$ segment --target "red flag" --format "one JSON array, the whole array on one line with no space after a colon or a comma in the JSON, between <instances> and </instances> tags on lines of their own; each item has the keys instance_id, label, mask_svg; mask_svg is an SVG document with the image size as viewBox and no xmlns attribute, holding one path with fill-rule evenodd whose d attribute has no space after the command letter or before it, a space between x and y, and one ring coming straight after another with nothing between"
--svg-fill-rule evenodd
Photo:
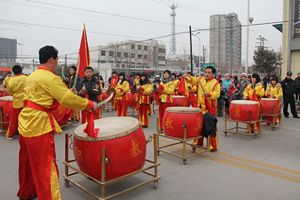
<instances>
[{"instance_id":1,"label":"red flag","mask_svg":"<svg viewBox=\"0 0 300 200\"><path fill-rule=\"evenodd\" d=\"M100 128L94 128L94 117L92 112L88 112L87 116L88 120L86 128L84 130L85 133L87 133L87 135L91 137L96 138L98 137L99 129Z\"/></svg>"},{"instance_id":2,"label":"red flag","mask_svg":"<svg viewBox=\"0 0 300 200\"><path fill-rule=\"evenodd\" d=\"M77 69L79 77L84 77L84 71L85 67L89 66L90 64L90 60L89 49L87 37L85 25L84 24L84 28L82 34L80 46L79 53L79 58L78 65Z\"/></svg>"},{"instance_id":3,"label":"red flag","mask_svg":"<svg viewBox=\"0 0 300 200\"><path fill-rule=\"evenodd\" d=\"M180 80L180 83L178 89L178 93L181 95L186 95L186 85L185 78L183 75Z\"/></svg>"}]
</instances>

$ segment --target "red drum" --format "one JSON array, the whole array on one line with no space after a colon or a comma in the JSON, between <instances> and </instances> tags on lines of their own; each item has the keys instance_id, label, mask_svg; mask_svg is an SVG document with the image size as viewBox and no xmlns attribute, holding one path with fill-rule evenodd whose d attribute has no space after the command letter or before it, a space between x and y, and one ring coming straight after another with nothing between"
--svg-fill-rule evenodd
<instances>
[{"instance_id":1,"label":"red drum","mask_svg":"<svg viewBox=\"0 0 300 200\"><path fill-rule=\"evenodd\" d=\"M4 97L0 97L0 107L2 107L2 117L4 124L5 122L4 126L4 129L7 129L8 128L8 124L11 116L13 105L13 97L11 96L2 96Z\"/></svg>"},{"instance_id":2,"label":"red drum","mask_svg":"<svg viewBox=\"0 0 300 200\"><path fill-rule=\"evenodd\" d=\"M198 107L198 98L197 94L190 94L189 99L189 104L193 107Z\"/></svg>"},{"instance_id":3,"label":"red drum","mask_svg":"<svg viewBox=\"0 0 300 200\"><path fill-rule=\"evenodd\" d=\"M280 113L281 106L280 105L280 101L279 99L263 98L261 100L261 114L264 115L279 115Z\"/></svg>"},{"instance_id":4,"label":"red drum","mask_svg":"<svg viewBox=\"0 0 300 200\"><path fill-rule=\"evenodd\" d=\"M172 100L171 106L188 106L188 100L186 96L183 96L173 95L171 96Z\"/></svg>"},{"instance_id":5,"label":"red drum","mask_svg":"<svg viewBox=\"0 0 300 200\"><path fill-rule=\"evenodd\" d=\"M184 136L184 128L182 127L185 123L187 125L187 129L186 138L190 138L199 136L201 132L203 124L203 116L200 108L184 107L168 107L165 112L164 114L163 121L164 131L166 135L178 138L183 138Z\"/></svg>"},{"instance_id":6,"label":"red drum","mask_svg":"<svg viewBox=\"0 0 300 200\"><path fill-rule=\"evenodd\" d=\"M101 180L101 162L102 148L106 148L106 180L111 180L130 173L139 170L144 166L146 153L146 139L142 128L141 128L137 119L130 117L108 117L96 120L95 121L95 128L99 128L99 134L97 139L88 137L84 131L86 124L81 125L75 129L74 140L74 155L78 165L81 170L98 180Z\"/></svg>"},{"instance_id":7,"label":"red drum","mask_svg":"<svg viewBox=\"0 0 300 200\"><path fill-rule=\"evenodd\" d=\"M58 123L61 126L66 125L72 114L72 109L70 108L68 108L60 104L52 113L55 119Z\"/></svg>"},{"instance_id":8,"label":"red drum","mask_svg":"<svg viewBox=\"0 0 300 200\"><path fill-rule=\"evenodd\" d=\"M243 100L233 100L235 101L231 101L229 111L230 118L233 120L240 121L256 121L260 120L260 106L259 102L255 101Z\"/></svg>"},{"instance_id":9,"label":"red drum","mask_svg":"<svg viewBox=\"0 0 300 200\"><path fill-rule=\"evenodd\" d=\"M127 102L129 107L136 107L137 102L136 101L136 94L134 94L130 92L128 92L127 95L128 102Z\"/></svg>"}]
</instances>

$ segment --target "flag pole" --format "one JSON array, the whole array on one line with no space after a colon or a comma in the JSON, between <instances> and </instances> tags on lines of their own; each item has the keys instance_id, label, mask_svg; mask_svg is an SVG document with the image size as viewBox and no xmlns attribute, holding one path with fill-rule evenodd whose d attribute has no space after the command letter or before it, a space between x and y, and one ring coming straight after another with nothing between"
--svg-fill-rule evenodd
<instances>
[{"instance_id":1,"label":"flag pole","mask_svg":"<svg viewBox=\"0 0 300 200\"><path fill-rule=\"evenodd\" d=\"M78 80L79 68L78 69L80 61L80 57L78 54L78 61L76 67L76 73L74 83L72 89L76 88L76 85Z\"/></svg>"}]
</instances>

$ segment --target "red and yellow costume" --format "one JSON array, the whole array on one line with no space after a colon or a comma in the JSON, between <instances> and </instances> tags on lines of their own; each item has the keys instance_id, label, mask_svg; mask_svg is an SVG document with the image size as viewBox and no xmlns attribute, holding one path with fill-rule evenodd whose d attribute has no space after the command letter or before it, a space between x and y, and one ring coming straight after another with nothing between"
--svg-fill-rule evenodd
<instances>
[{"instance_id":1,"label":"red and yellow costume","mask_svg":"<svg viewBox=\"0 0 300 200\"><path fill-rule=\"evenodd\" d=\"M163 126L163 116L166 109L166 108L170 106L172 101L171 95L173 95L175 91L176 86L173 81L168 81L170 82L160 82L158 89L159 97L159 126L161 130Z\"/></svg>"},{"instance_id":2,"label":"red and yellow costume","mask_svg":"<svg viewBox=\"0 0 300 200\"><path fill-rule=\"evenodd\" d=\"M219 82L215 79L207 80L203 77L197 77L199 78L193 77L187 77L187 81L191 83L194 86L198 87L197 95L198 99L198 107L201 108L203 114L209 112L214 116L216 116L217 112L217 99L219 98L220 94L220 86ZM210 144L211 144L210 148L214 149L218 149L218 136L216 132L216 137L210 136ZM198 140L197 144L201 146L203 145L203 138L202 138Z\"/></svg>"},{"instance_id":3,"label":"red and yellow costume","mask_svg":"<svg viewBox=\"0 0 300 200\"><path fill-rule=\"evenodd\" d=\"M18 197L21 199L29 199L37 196L39 200L61 200L58 177L58 171L56 163L56 158L54 140L54 133L61 133L62 131L52 114L52 111L58 103L71 108L80 110L93 108L93 103L87 99L78 96L66 87L62 80L52 72L48 71L47 67L41 66L29 76L27 78L24 90L25 92L24 103L24 107L19 115L19 142L20 146L19 157L19 186Z\"/></svg>"},{"instance_id":4,"label":"red and yellow costume","mask_svg":"<svg viewBox=\"0 0 300 200\"><path fill-rule=\"evenodd\" d=\"M13 106L11 116L10 118L8 132L7 130L6 136L10 138L14 136L18 129L18 116L23 107L24 93L24 88L27 76L22 74L21 74L11 77L10 77L9 81L6 81L6 86L8 94L12 95L13 97Z\"/></svg>"},{"instance_id":5,"label":"red and yellow costume","mask_svg":"<svg viewBox=\"0 0 300 200\"><path fill-rule=\"evenodd\" d=\"M109 88L113 88L116 89L116 87L118 83L118 78L119 77L115 76L116 77L112 76L110 82ZM111 102L112 104L112 108L115 109L116 109L116 100L114 97Z\"/></svg>"},{"instance_id":6,"label":"red and yellow costume","mask_svg":"<svg viewBox=\"0 0 300 200\"><path fill-rule=\"evenodd\" d=\"M138 94L139 98L138 100L139 112L139 121L142 126L144 126L148 127L149 123L148 115L149 115L151 107L151 94L153 90L152 84L150 83L146 83L148 84L143 85L142 84L138 90Z\"/></svg>"},{"instance_id":7,"label":"red and yellow costume","mask_svg":"<svg viewBox=\"0 0 300 200\"><path fill-rule=\"evenodd\" d=\"M128 81L124 80L122 84L120 81L119 81L116 86L116 94L115 98L116 102L117 116L127 116L128 100L127 94L130 88L129 85Z\"/></svg>"},{"instance_id":8,"label":"red and yellow costume","mask_svg":"<svg viewBox=\"0 0 300 200\"><path fill-rule=\"evenodd\" d=\"M264 96L265 92L263 85L260 83L255 84L255 85L251 83L246 88L243 95L245 100L258 101L260 103L261 98ZM255 130L253 129L260 130L260 126L258 121L256 124L255 122L255 126L251 125L251 132L252 132Z\"/></svg>"},{"instance_id":9,"label":"red and yellow costume","mask_svg":"<svg viewBox=\"0 0 300 200\"><path fill-rule=\"evenodd\" d=\"M268 84L265 92L265 96L268 98L271 98L279 100L283 97L282 87L280 83L278 83L274 85L270 84ZM269 123L273 121L273 117L269 116L271 117L267 117L267 122ZM275 122L278 123L280 122L280 117L275 117Z\"/></svg>"}]
</instances>

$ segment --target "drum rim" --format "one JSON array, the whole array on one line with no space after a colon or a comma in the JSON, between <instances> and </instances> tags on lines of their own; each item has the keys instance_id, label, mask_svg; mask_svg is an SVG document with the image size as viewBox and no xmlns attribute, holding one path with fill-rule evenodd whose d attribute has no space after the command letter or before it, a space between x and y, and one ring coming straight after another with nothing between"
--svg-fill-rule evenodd
<instances>
[{"instance_id":1,"label":"drum rim","mask_svg":"<svg viewBox=\"0 0 300 200\"><path fill-rule=\"evenodd\" d=\"M9 95L10 96L2 96L1 95L0 100L5 101L13 101L13 96Z\"/></svg>"},{"instance_id":2,"label":"drum rim","mask_svg":"<svg viewBox=\"0 0 300 200\"><path fill-rule=\"evenodd\" d=\"M202 113L201 109L200 108L188 107L182 107L170 106L172 107L168 107L166 110L167 112L174 113ZM181 110L179 111L177 110L178 111L172 110L169 109L174 109L178 108L176 109L180 108L184 109L188 108L190 110Z\"/></svg>"},{"instance_id":3,"label":"drum rim","mask_svg":"<svg viewBox=\"0 0 300 200\"><path fill-rule=\"evenodd\" d=\"M186 96L182 95L171 95L172 98L175 98L173 97L178 98L188 98Z\"/></svg>"},{"instance_id":4,"label":"drum rim","mask_svg":"<svg viewBox=\"0 0 300 200\"><path fill-rule=\"evenodd\" d=\"M140 124L138 122L137 125L136 125L128 130L121 133L115 134L116 135L103 136L96 138L91 137L87 135L86 137L80 136L76 134L76 131L80 126L75 129L74 132L73 136L77 139L83 141L94 141L92 142L101 141L106 141L123 137L129 135L134 132L138 130L140 128ZM116 118L114 117L106 117L109 118Z\"/></svg>"},{"instance_id":5,"label":"drum rim","mask_svg":"<svg viewBox=\"0 0 300 200\"><path fill-rule=\"evenodd\" d=\"M232 103L230 104L241 105L255 105L259 104L259 102L258 101L248 100L234 100L230 102ZM244 104L241 102L245 102L246 103ZM247 102L250 104L248 104L246 102Z\"/></svg>"}]
</instances>

